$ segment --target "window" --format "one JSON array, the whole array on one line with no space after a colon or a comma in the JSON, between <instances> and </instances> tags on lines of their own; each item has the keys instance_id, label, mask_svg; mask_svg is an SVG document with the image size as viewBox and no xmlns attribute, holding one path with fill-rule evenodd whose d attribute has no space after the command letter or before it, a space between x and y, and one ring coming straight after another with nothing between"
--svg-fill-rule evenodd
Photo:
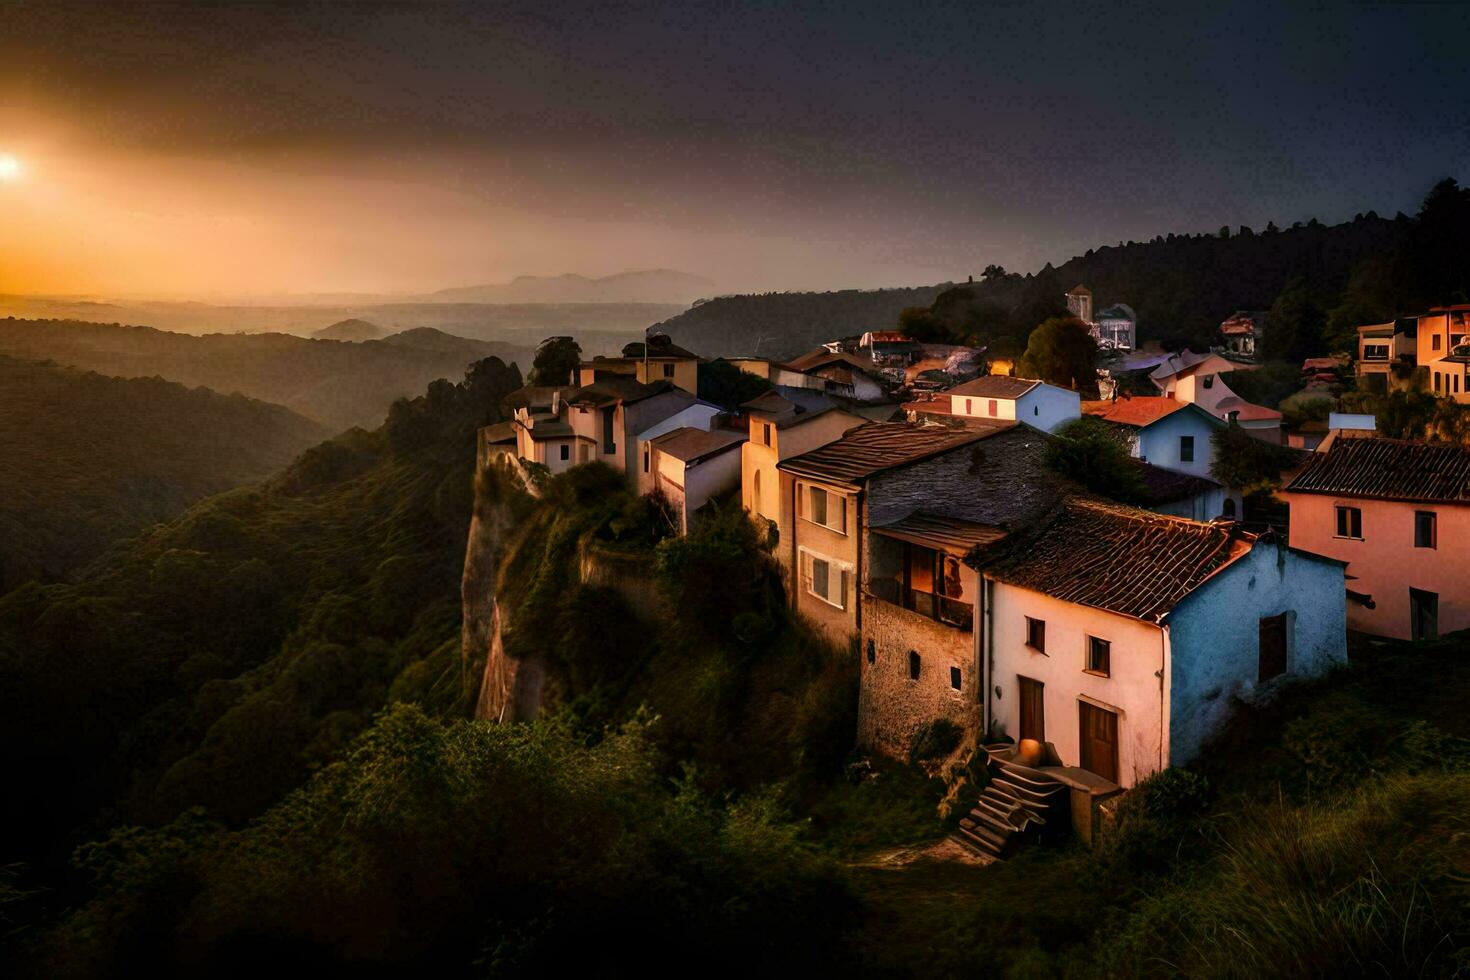
<instances>
[{"instance_id":1,"label":"window","mask_svg":"<svg viewBox=\"0 0 1470 980\"><path fill-rule=\"evenodd\" d=\"M808 520L840 533L845 533L845 499L830 493L822 488L813 486L807 488L807 508L805 516Z\"/></svg>"},{"instance_id":2,"label":"window","mask_svg":"<svg viewBox=\"0 0 1470 980\"><path fill-rule=\"evenodd\" d=\"M918 653L914 650L910 650L907 657L908 671L908 677L912 680L916 680L920 677L921 663L921 659Z\"/></svg>"},{"instance_id":3,"label":"window","mask_svg":"<svg viewBox=\"0 0 1470 980\"><path fill-rule=\"evenodd\" d=\"M1365 344L1363 348L1362 360L1385 360L1389 359L1389 345L1385 344Z\"/></svg>"},{"instance_id":4,"label":"window","mask_svg":"<svg viewBox=\"0 0 1470 980\"><path fill-rule=\"evenodd\" d=\"M1288 640L1287 613L1260 619L1258 628L1259 646L1258 681L1263 682L1285 673L1287 666L1287 646Z\"/></svg>"},{"instance_id":5,"label":"window","mask_svg":"<svg viewBox=\"0 0 1470 980\"><path fill-rule=\"evenodd\" d=\"M1222 512L1222 516L1228 519L1234 520L1236 516L1236 504L1233 498L1228 497L1223 501Z\"/></svg>"},{"instance_id":6,"label":"window","mask_svg":"<svg viewBox=\"0 0 1470 980\"><path fill-rule=\"evenodd\" d=\"M1045 621L1026 616L1026 644L1039 652L1045 652Z\"/></svg>"},{"instance_id":7,"label":"window","mask_svg":"<svg viewBox=\"0 0 1470 980\"><path fill-rule=\"evenodd\" d=\"M1087 636L1087 646L1086 671L1106 676L1110 675L1110 641L1092 636Z\"/></svg>"},{"instance_id":8,"label":"window","mask_svg":"<svg viewBox=\"0 0 1470 980\"><path fill-rule=\"evenodd\" d=\"M1441 389L1441 381L1439 372L1433 372L1433 390L1438 393Z\"/></svg>"},{"instance_id":9,"label":"window","mask_svg":"<svg viewBox=\"0 0 1470 980\"><path fill-rule=\"evenodd\" d=\"M969 415L973 414L972 403L972 399L967 398L965 401L965 414Z\"/></svg>"},{"instance_id":10,"label":"window","mask_svg":"<svg viewBox=\"0 0 1470 980\"><path fill-rule=\"evenodd\" d=\"M763 444L767 446L771 446L772 426L768 423L763 423Z\"/></svg>"},{"instance_id":11,"label":"window","mask_svg":"<svg viewBox=\"0 0 1470 980\"><path fill-rule=\"evenodd\" d=\"M996 399L991 399L988 406L989 410L989 415L995 418L998 414L998 403Z\"/></svg>"},{"instance_id":12,"label":"window","mask_svg":"<svg viewBox=\"0 0 1470 980\"><path fill-rule=\"evenodd\" d=\"M852 575L849 567L803 550L801 554L803 575L806 591L815 597L840 609L847 608L849 583Z\"/></svg>"},{"instance_id":13,"label":"window","mask_svg":"<svg viewBox=\"0 0 1470 980\"><path fill-rule=\"evenodd\" d=\"M1431 348L1433 351L1437 351L1441 350L1441 336L1435 333L1431 338Z\"/></svg>"},{"instance_id":14,"label":"window","mask_svg":"<svg viewBox=\"0 0 1470 980\"><path fill-rule=\"evenodd\" d=\"M1033 406L1033 416L1039 416L1039 405Z\"/></svg>"},{"instance_id":15,"label":"window","mask_svg":"<svg viewBox=\"0 0 1470 980\"><path fill-rule=\"evenodd\" d=\"M866 653L868 665L871 665L875 663L875 643L873 639L868 639L866 645Z\"/></svg>"},{"instance_id":16,"label":"window","mask_svg":"<svg viewBox=\"0 0 1470 980\"><path fill-rule=\"evenodd\" d=\"M1215 379L1215 375L1206 375L1203 379L1202 384L1204 389L1208 390L1212 389Z\"/></svg>"},{"instance_id":17,"label":"window","mask_svg":"<svg viewBox=\"0 0 1470 980\"><path fill-rule=\"evenodd\" d=\"M960 667L950 666L950 685L953 690L958 691L962 690L962 675Z\"/></svg>"},{"instance_id":18,"label":"window","mask_svg":"<svg viewBox=\"0 0 1470 980\"><path fill-rule=\"evenodd\" d=\"M1437 522L1436 513L1432 511L1415 511L1415 547L1433 549L1437 548Z\"/></svg>"},{"instance_id":19,"label":"window","mask_svg":"<svg viewBox=\"0 0 1470 980\"><path fill-rule=\"evenodd\" d=\"M1194 436L1181 436L1179 453L1181 462L1194 462Z\"/></svg>"},{"instance_id":20,"label":"window","mask_svg":"<svg viewBox=\"0 0 1470 980\"><path fill-rule=\"evenodd\" d=\"M1360 508L1341 505L1336 507L1337 537L1344 538L1363 539L1361 513Z\"/></svg>"},{"instance_id":21,"label":"window","mask_svg":"<svg viewBox=\"0 0 1470 980\"><path fill-rule=\"evenodd\" d=\"M672 363L664 363L662 366L662 374L664 378L670 378L674 377L675 371L675 365Z\"/></svg>"},{"instance_id":22,"label":"window","mask_svg":"<svg viewBox=\"0 0 1470 980\"><path fill-rule=\"evenodd\" d=\"M1437 625L1437 616L1438 594L1421 590L1410 588L1409 592L1411 619L1411 637L1416 640L1434 639L1438 636Z\"/></svg>"},{"instance_id":23,"label":"window","mask_svg":"<svg viewBox=\"0 0 1470 980\"><path fill-rule=\"evenodd\" d=\"M570 446L566 444L560 445L560 459L564 461L570 459Z\"/></svg>"}]
</instances>

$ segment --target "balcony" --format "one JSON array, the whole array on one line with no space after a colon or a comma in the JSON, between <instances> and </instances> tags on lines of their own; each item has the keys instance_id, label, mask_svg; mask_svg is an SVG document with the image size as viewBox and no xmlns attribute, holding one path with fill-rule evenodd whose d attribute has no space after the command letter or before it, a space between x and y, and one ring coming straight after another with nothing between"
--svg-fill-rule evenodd
<instances>
[{"instance_id":1,"label":"balcony","mask_svg":"<svg viewBox=\"0 0 1470 980\"><path fill-rule=\"evenodd\" d=\"M896 578L869 579L866 590L870 596L911 611L940 623L967 631L973 628L973 604L929 592L906 588Z\"/></svg>"}]
</instances>

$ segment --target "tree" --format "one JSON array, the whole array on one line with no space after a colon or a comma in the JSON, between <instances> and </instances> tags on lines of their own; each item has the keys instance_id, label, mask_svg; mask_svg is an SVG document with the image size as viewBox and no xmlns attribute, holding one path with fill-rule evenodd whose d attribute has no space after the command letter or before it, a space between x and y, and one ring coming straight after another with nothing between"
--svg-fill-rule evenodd
<instances>
[{"instance_id":1,"label":"tree","mask_svg":"<svg viewBox=\"0 0 1470 980\"><path fill-rule=\"evenodd\" d=\"M1006 270L1001 266L997 264L991 264L986 266L982 273L981 277L983 281L990 281L994 279L1002 279L1007 275Z\"/></svg>"},{"instance_id":2,"label":"tree","mask_svg":"<svg viewBox=\"0 0 1470 980\"><path fill-rule=\"evenodd\" d=\"M931 309L926 307L910 307L901 311L898 318L898 329L911 339L923 343L951 343L952 339L949 329Z\"/></svg>"},{"instance_id":3,"label":"tree","mask_svg":"<svg viewBox=\"0 0 1470 980\"><path fill-rule=\"evenodd\" d=\"M1226 486L1248 495L1270 493L1279 487L1282 471L1295 463L1299 457L1298 451L1256 438L1236 424L1232 424L1223 429L1216 430L1212 436L1214 459L1211 468L1211 477Z\"/></svg>"},{"instance_id":4,"label":"tree","mask_svg":"<svg viewBox=\"0 0 1470 980\"><path fill-rule=\"evenodd\" d=\"M1129 455L1108 424L1100 419L1088 416L1070 421L1058 429L1047 443L1044 458L1045 465L1052 470L1083 485L1092 491L1122 502L1137 503L1144 500L1146 493L1139 466Z\"/></svg>"},{"instance_id":5,"label":"tree","mask_svg":"<svg viewBox=\"0 0 1470 980\"><path fill-rule=\"evenodd\" d=\"M697 380L697 397L731 411L773 388L768 380L741 369L723 359L716 360L698 365Z\"/></svg>"},{"instance_id":6,"label":"tree","mask_svg":"<svg viewBox=\"0 0 1470 980\"><path fill-rule=\"evenodd\" d=\"M533 385L566 385L575 383L575 375L581 359L582 350L572 336L557 336L545 339L538 347L528 381Z\"/></svg>"},{"instance_id":7,"label":"tree","mask_svg":"<svg viewBox=\"0 0 1470 980\"><path fill-rule=\"evenodd\" d=\"M1096 385L1095 363L1098 347L1086 324L1073 317L1053 317L1040 324L1030 335L1027 346L1018 366L1021 376L1036 378L1064 387L1090 388Z\"/></svg>"},{"instance_id":8,"label":"tree","mask_svg":"<svg viewBox=\"0 0 1470 980\"><path fill-rule=\"evenodd\" d=\"M1269 359L1280 359L1299 366L1304 359L1322 353L1327 317L1314 291L1304 279L1296 278L1278 295L1267 316L1267 329L1262 342L1263 356Z\"/></svg>"}]
</instances>

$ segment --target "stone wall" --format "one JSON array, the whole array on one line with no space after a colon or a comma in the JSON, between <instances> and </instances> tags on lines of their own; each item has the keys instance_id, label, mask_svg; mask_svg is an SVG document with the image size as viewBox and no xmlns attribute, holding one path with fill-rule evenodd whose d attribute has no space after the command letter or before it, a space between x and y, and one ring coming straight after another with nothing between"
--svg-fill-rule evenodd
<instances>
[{"instance_id":1,"label":"stone wall","mask_svg":"<svg viewBox=\"0 0 1470 980\"><path fill-rule=\"evenodd\" d=\"M861 636L858 741L862 747L905 758L919 729L938 718L947 718L964 728L966 745L976 737L980 723L980 680L976 667L975 635L972 629L961 629L941 623L868 594L864 594ZM916 651L921 659L918 679L910 679L909 652ZM951 667L960 670L961 686L956 691L951 684ZM975 573L967 569L966 591L973 594Z\"/></svg>"}]
</instances>

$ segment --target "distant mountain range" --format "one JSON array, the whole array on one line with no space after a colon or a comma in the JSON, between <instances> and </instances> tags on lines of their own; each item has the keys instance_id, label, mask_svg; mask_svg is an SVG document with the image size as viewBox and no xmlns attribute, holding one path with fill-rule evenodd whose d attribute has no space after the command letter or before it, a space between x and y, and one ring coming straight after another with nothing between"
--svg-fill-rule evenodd
<instances>
[{"instance_id":1,"label":"distant mountain range","mask_svg":"<svg viewBox=\"0 0 1470 980\"><path fill-rule=\"evenodd\" d=\"M313 340L278 333L185 335L145 327L72 321L0 319L0 354L56 362L119 377L156 377L226 393L235 392L281 405L336 430L354 426L377 427L394 399L420 393L430 381L443 378L459 382L470 362L493 355L528 372L533 355L530 348L458 337L430 328L409 330L378 340L355 342Z\"/></svg>"},{"instance_id":2,"label":"distant mountain range","mask_svg":"<svg viewBox=\"0 0 1470 980\"><path fill-rule=\"evenodd\" d=\"M150 378L120 379L47 363L0 357L0 507L0 595L29 576L58 577L103 552L111 541L172 517L203 497L267 477L328 434L327 428L281 406Z\"/></svg>"},{"instance_id":3,"label":"distant mountain range","mask_svg":"<svg viewBox=\"0 0 1470 980\"><path fill-rule=\"evenodd\" d=\"M713 295L715 283L708 279L676 270L658 269L628 272L597 278L566 274L550 277L520 276L508 283L471 286L440 290L425 297L431 301L505 304L526 303L662 303L685 304Z\"/></svg>"}]
</instances>

